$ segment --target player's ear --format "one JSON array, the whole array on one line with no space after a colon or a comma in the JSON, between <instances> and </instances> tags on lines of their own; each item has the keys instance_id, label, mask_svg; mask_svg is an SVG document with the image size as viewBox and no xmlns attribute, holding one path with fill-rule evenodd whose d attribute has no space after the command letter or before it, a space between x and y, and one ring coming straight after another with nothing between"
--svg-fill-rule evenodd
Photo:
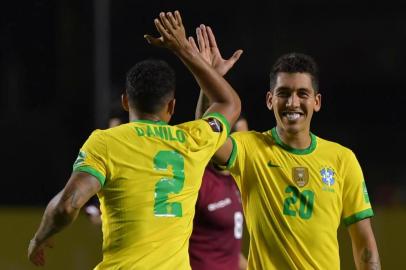
<instances>
[{"instance_id":1,"label":"player's ear","mask_svg":"<svg viewBox=\"0 0 406 270\"><path fill-rule=\"evenodd\" d=\"M272 90L269 90L266 95L266 104L269 110L272 110L272 102L273 94Z\"/></svg>"},{"instance_id":2,"label":"player's ear","mask_svg":"<svg viewBox=\"0 0 406 270\"><path fill-rule=\"evenodd\" d=\"M175 111L175 107L176 99L174 98L170 100L168 104L168 114L172 116L173 115Z\"/></svg>"},{"instance_id":3,"label":"player's ear","mask_svg":"<svg viewBox=\"0 0 406 270\"><path fill-rule=\"evenodd\" d=\"M121 96L121 103L124 110L128 112L129 110L128 96L126 92L124 92Z\"/></svg>"},{"instance_id":4,"label":"player's ear","mask_svg":"<svg viewBox=\"0 0 406 270\"><path fill-rule=\"evenodd\" d=\"M315 102L314 111L316 112L320 111L321 107L321 102L322 98L320 93L317 93L315 96Z\"/></svg>"}]
</instances>

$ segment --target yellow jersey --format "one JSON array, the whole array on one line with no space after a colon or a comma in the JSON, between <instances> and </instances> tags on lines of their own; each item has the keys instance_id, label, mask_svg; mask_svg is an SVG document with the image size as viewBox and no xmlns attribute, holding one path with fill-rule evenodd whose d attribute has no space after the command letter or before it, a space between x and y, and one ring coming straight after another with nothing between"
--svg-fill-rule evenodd
<instances>
[{"instance_id":1,"label":"yellow jersey","mask_svg":"<svg viewBox=\"0 0 406 270\"><path fill-rule=\"evenodd\" d=\"M192 229L196 201L205 167L216 150L225 142L230 130L229 124L223 115L214 113L207 115L202 119L173 126L160 122L141 120L128 123L110 129L94 131L84 144L74 164L74 171L86 172L96 177L103 187L98 194L102 216L103 246L103 261L94 269L164 269L190 269L188 250L188 244Z\"/></svg>"},{"instance_id":2,"label":"yellow jersey","mask_svg":"<svg viewBox=\"0 0 406 270\"><path fill-rule=\"evenodd\" d=\"M263 133L255 132L239 132L232 134L233 149L228 166L241 192L243 207L250 239L248 266L249 270L320 269L340 269L339 250L337 238L337 230L341 221L347 226L360 220L373 216L373 214L361 168L353 152L349 149L311 134L311 145L305 150L294 149L283 143L274 129Z\"/></svg>"}]
</instances>

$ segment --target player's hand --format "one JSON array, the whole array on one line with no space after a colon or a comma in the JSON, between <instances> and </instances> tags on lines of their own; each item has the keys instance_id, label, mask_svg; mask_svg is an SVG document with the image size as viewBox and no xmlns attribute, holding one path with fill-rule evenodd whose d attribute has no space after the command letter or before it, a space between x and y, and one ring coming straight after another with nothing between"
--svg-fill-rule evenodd
<instances>
[{"instance_id":1,"label":"player's hand","mask_svg":"<svg viewBox=\"0 0 406 270\"><path fill-rule=\"evenodd\" d=\"M49 239L44 242L40 244L34 237L30 242L29 244L28 251L28 257L29 259L34 265L39 266L44 266L45 264L45 248L52 248L53 246L52 239Z\"/></svg>"},{"instance_id":2,"label":"player's hand","mask_svg":"<svg viewBox=\"0 0 406 270\"><path fill-rule=\"evenodd\" d=\"M228 59L223 59L223 58L218 48L214 34L211 28L202 24L196 30L196 34L197 38L198 46L192 37L189 38L189 42L195 50L199 51L200 55L221 75L224 76L232 67L238 60L243 52L241 49L235 51L233 55Z\"/></svg>"},{"instance_id":3,"label":"player's hand","mask_svg":"<svg viewBox=\"0 0 406 270\"><path fill-rule=\"evenodd\" d=\"M180 52L178 51L191 46L186 38L185 30L179 11L175 11L173 15L171 11L166 13L162 12L159 14L159 18L154 19L154 23L158 32L162 35L158 38L153 37L149 35L144 35L144 38L151 44L156 46L163 47L167 48L175 52Z\"/></svg>"}]
</instances>

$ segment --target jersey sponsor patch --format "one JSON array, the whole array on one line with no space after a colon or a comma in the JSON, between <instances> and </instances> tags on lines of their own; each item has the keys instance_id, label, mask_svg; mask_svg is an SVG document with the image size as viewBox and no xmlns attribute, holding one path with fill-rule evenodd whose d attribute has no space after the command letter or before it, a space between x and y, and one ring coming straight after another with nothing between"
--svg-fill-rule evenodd
<instances>
[{"instance_id":1,"label":"jersey sponsor patch","mask_svg":"<svg viewBox=\"0 0 406 270\"><path fill-rule=\"evenodd\" d=\"M204 119L210 126L214 132L221 132L223 130L223 126L221 122L217 119L215 118L208 118Z\"/></svg>"},{"instance_id":2,"label":"jersey sponsor patch","mask_svg":"<svg viewBox=\"0 0 406 270\"><path fill-rule=\"evenodd\" d=\"M227 197L227 198L224 199L217 202L211 203L207 207L209 211L214 211L218 209L223 208L231 204L232 203L231 199Z\"/></svg>"}]
</instances>

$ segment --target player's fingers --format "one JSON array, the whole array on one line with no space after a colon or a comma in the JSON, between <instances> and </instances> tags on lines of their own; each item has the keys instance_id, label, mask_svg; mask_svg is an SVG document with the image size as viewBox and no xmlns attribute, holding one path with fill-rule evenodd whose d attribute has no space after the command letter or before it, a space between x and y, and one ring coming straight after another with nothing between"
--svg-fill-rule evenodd
<instances>
[{"instance_id":1,"label":"player's fingers","mask_svg":"<svg viewBox=\"0 0 406 270\"><path fill-rule=\"evenodd\" d=\"M189 37L188 39L189 43L195 51L199 52L199 48L198 48L196 43L193 37Z\"/></svg>"},{"instance_id":2,"label":"player's fingers","mask_svg":"<svg viewBox=\"0 0 406 270\"><path fill-rule=\"evenodd\" d=\"M235 52L234 53L231 57L230 60L232 60L234 63L238 61L238 60L242 54L243 52L244 51L240 49Z\"/></svg>"},{"instance_id":3,"label":"player's fingers","mask_svg":"<svg viewBox=\"0 0 406 270\"><path fill-rule=\"evenodd\" d=\"M36 250L38 251L34 251L31 255L30 258L31 262L33 262L36 266L40 266L43 265L44 259L43 252L40 251L42 250Z\"/></svg>"},{"instance_id":4,"label":"player's fingers","mask_svg":"<svg viewBox=\"0 0 406 270\"><path fill-rule=\"evenodd\" d=\"M179 26L174 16L171 12L167 12L166 16L168 19L171 25L171 26L173 29L177 29Z\"/></svg>"},{"instance_id":5,"label":"player's fingers","mask_svg":"<svg viewBox=\"0 0 406 270\"><path fill-rule=\"evenodd\" d=\"M144 37L147 41L148 43L153 45L156 46L163 46L162 41L163 40L159 38L155 38L149 35L144 35Z\"/></svg>"},{"instance_id":6,"label":"player's fingers","mask_svg":"<svg viewBox=\"0 0 406 270\"><path fill-rule=\"evenodd\" d=\"M45 262L45 260L43 252L41 253L39 253L37 257L37 261L38 265L43 266Z\"/></svg>"},{"instance_id":7,"label":"player's fingers","mask_svg":"<svg viewBox=\"0 0 406 270\"><path fill-rule=\"evenodd\" d=\"M171 13L169 12L166 14L164 12L161 12L159 16L160 16L160 20L162 24L166 30L166 31L170 33L171 31L172 33L174 29L171 23L168 18L168 16L167 14L169 14Z\"/></svg>"},{"instance_id":8,"label":"player's fingers","mask_svg":"<svg viewBox=\"0 0 406 270\"><path fill-rule=\"evenodd\" d=\"M179 11L177 9L174 13L176 19L179 26L182 26L183 24L181 16Z\"/></svg>"},{"instance_id":9,"label":"player's fingers","mask_svg":"<svg viewBox=\"0 0 406 270\"><path fill-rule=\"evenodd\" d=\"M210 46L209 40L206 27L204 24L201 24L200 26L202 34L205 44L205 45L208 49Z\"/></svg>"},{"instance_id":10,"label":"player's fingers","mask_svg":"<svg viewBox=\"0 0 406 270\"><path fill-rule=\"evenodd\" d=\"M155 25L157 30L161 35L163 37L167 39L171 36L170 35L167 30L164 26L159 19L155 19L154 22Z\"/></svg>"},{"instance_id":11,"label":"player's fingers","mask_svg":"<svg viewBox=\"0 0 406 270\"><path fill-rule=\"evenodd\" d=\"M204 39L202 35L202 32L199 26L197 29L196 27L196 33L199 49L202 53L204 51L205 47Z\"/></svg>"},{"instance_id":12,"label":"player's fingers","mask_svg":"<svg viewBox=\"0 0 406 270\"><path fill-rule=\"evenodd\" d=\"M209 41L210 47L217 47L217 45L215 37L213 32L211 28L212 27L207 26L206 29L207 29L207 33Z\"/></svg>"}]
</instances>

